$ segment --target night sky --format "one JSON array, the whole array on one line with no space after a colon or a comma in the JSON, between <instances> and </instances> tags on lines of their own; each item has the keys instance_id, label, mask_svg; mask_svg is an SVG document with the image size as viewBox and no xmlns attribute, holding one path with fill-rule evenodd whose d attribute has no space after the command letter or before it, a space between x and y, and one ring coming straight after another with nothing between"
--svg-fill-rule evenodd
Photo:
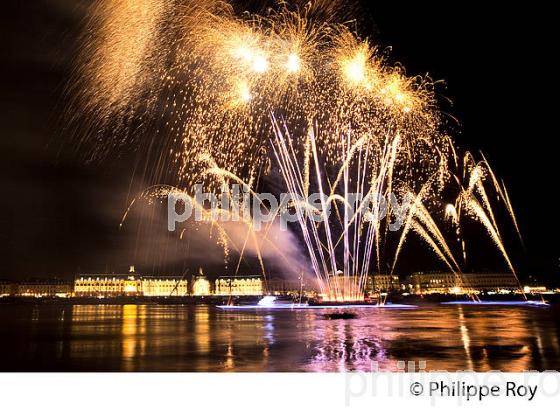
<instances>
[{"instance_id":1,"label":"night sky","mask_svg":"<svg viewBox=\"0 0 560 410\"><path fill-rule=\"evenodd\" d=\"M104 163L88 165L72 146L62 115L66 103L64 92L79 44L77 35L85 12L86 0L4 0L0 17L0 90L0 227L0 278L69 277L78 272L120 272L131 262L146 272L162 271L162 255L144 255L138 234L124 233L118 229L119 220L136 185L131 185L131 166L134 156L129 152ZM525 242L525 250L512 239L509 249L514 263L524 277L531 275L555 280L559 274L559 256L556 238L560 224L553 214L557 208L556 134L553 130L555 99L555 66L548 60L553 58L551 12L534 6L491 8L486 3L439 6L417 1L415 6L395 1L369 1L362 5L361 24L376 43L392 47L391 60L401 62L410 74L430 74L431 78L446 81L437 91L452 100L453 105L442 100L442 109L460 121L450 126L459 147L475 151L482 150L499 176L506 182ZM481 258L480 268L500 269ZM495 252L489 246L484 253Z\"/></svg>"}]
</instances>

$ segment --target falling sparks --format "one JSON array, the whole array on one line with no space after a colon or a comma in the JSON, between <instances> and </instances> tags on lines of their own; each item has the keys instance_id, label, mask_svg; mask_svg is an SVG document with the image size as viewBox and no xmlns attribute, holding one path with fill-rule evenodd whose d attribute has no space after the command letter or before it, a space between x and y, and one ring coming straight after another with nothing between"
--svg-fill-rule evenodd
<instances>
[{"instance_id":1,"label":"falling sparks","mask_svg":"<svg viewBox=\"0 0 560 410\"><path fill-rule=\"evenodd\" d=\"M209 0L192 2L178 0L172 5L156 0L144 0L131 7L126 1L102 1L94 10L88 31L91 35L76 71L78 96L80 111L73 115L95 119L88 136L97 140L92 156L99 158L129 144L136 145L140 155L150 156L154 146L165 147L153 167L146 168L153 183L160 183L162 174L167 176L166 182L188 189L200 179L204 165L198 159L199 153L207 153L223 168L248 179L262 175L271 156L264 137L272 132L270 113L280 114L290 128L298 129L310 121L320 121L322 130L317 147L330 163L335 163L341 146L337 133L349 124L353 125L352 143L366 135L371 145L380 144L389 129L398 129L406 145L413 146L417 138L426 139L427 144L410 151L418 160L424 158L428 168L433 165L430 145L439 144L439 114L435 108L432 83L424 78L405 78L400 68L387 65L373 46L362 40L347 26L328 18L321 22L311 14L323 8L321 15L332 11L329 5L317 1L297 8L284 3L265 16L243 13L237 16L228 4Z\"/></svg>"}]
</instances>

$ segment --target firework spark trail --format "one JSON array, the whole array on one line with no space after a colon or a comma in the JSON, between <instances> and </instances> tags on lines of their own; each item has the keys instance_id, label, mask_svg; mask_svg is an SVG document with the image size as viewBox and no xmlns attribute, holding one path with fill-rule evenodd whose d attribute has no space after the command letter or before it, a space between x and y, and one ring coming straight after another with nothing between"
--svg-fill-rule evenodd
<instances>
[{"instance_id":1,"label":"firework spark trail","mask_svg":"<svg viewBox=\"0 0 560 410\"><path fill-rule=\"evenodd\" d=\"M416 210L421 204L421 202L427 190L427 185L420 190L420 191L415 197L409 208L406 219L403 225L402 230L398 244L395 251L392 266L390 271L393 275L400 254L403 248L403 246L407 238L413 222L413 218L416 214Z\"/></svg>"},{"instance_id":2,"label":"firework spark trail","mask_svg":"<svg viewBox=\"0 0 560 410\"><path fill-rule=\"evenodd\" d=\"M483 160L487 170L490 175L495 189L499 196L499 197L504 203L508 212L517 234L520 241L523 245L523 240L517 221L513 208L510 201L508 192L504 182L500 183L497 178L487 159L486 158L483 153L481 153Z\"/></svg>"},{"instance_id":3,"label":"firework spark trail","mask_svg":"<svg viewBox=\"0 0 560 410\"><path fill-rule=\"evenodd\" d=\"M486 174L490 175L494 187L499 197L503 201L510 216L517 233L522 243L522 239L516 223L515 216L507 198L507 193L503 190L484 156L482 161L477 163L472 154L468 151L464 156L463 162L464 166L463 171L463 179L467 180L467 188L461 187L461 191L457 198L455 208L455 219L459 230L463 213L478 221L484 226L488 234L503 257L509 269L522 289L517 275L499 232L497 223L492 211L489 198L484 187L484 182ZM464 238L462 241L463 253L465 253ZM480 196L482 203L476 198L476 192Z\"/></svg>"},{"instance_id":4,"label":"firework spark trail","mask_svg":"<svg viewBox=\"0 0 560 410\"><path fill-rule=\"evenodd\" d=\"M323 245L319 240L316 227L312 221L310 224L312 228L313 240L309 232L307 219L301 207L294 204L295 209L305 242L307 247L314 271L318 278L321 288L321 292L326 292L331 293L330 284L328 280L328 271L326 261L322 249ZM290 157L286 155L286 145L283 136L282 131L277 124L274 124L275 133L278 144L273 146L274 153L276 157L288 188L293 193L301 192L296 189L296 182L297 178L294 177L294 168ZM319 261L315 252L317 247L322 267L322 271L319 265ZM324 272L327 272L327 276L324 276ZM307 160L305 164L310 164Z\"/></svg>"},{"instance_id":5,"label":"firework spark trail","mask_svg":"<svg viewBox=\"0 0 560 410\"><path fill-rule=\"evenodd\" d=\"M439 245L443 251L443 252L452 263L454 267L453 272L460 272L460 268L447 244L445 239L440 230L427 209L420 203L416 209L415 215L420 222L425 226L432 235L435 240Z\"/></svg>"},{"instance_id":6,"label":"firework spark trail","mask_svg":"<svg viewBox=\"0 0 560 410\"><path fill-rule=\"evenodd\" d=\"M474 158L469 155L465 155L465 162L467 165L467 170L469 174L468 186L463 195L464 196L473 196L475 192L479 194L483 208L488 216L498 237L501 241L500 235L488 196L484 187L483 182L485 180L486 172L488 168L486 163L475 163ZM468 163L472 160L472 164Z\"/></svg>"},{"instance_id":7,"label":"firework spark trail","mask_svg":"<svg viewBox=\"0 0 560 410\"><path fill-rule=\"evenodd\" d=\"M427 243L441 260L444 261L449 268L452 272L456 272L455 270L456 268L449 262L447 258L443 253L440 248L435 242L430 234L416 221L412 219L411 225L411 229L418 233L421 238Z\"/></svg>"},{"instance_id":8,"label":"firework spark trail","mask_svg":"<svg viewBox=\"0 0 560 410\"><path fill-rule=\"evenodd\" d=\"M319 180L319 186L321 205L321 213L323 220L322 226L326 233L326 244L321 240L318 228L313 221L308 222L311 227L313 241L308 231L307 208L303 208L296 202L294 203L301 229L305 238L309 253L312 260L315 273L322 283L325 283L328 293L331 294L339 295L338 283L330 281L330 277L337 272L337 267L334 248L329 224L327 222L327 202ZM294 152L288 149L291 143L285 141L290 138L289 134L285 137L280 127L275 123L275 138L274 151L280 164L288 189L300 196L304 191L304 178L295 158ZM309 129L308 136L310 142L312 158L316 173L315 177L320 180L321 176L317 151L314 140L313 130ZM321 263L322 271L317 263L317 258L316 253L318 253ZM305 170L304 174L309 176L309 170ZM306 165L311 166L311 161L306 161ZM328 255L325 258L324 247Z\"/></svg>"},{"instance_id":9,"label":"firework spark trail","mask_svg":"<svg viewBox=\"0 0 560 410\"><path fill-rule=\"evenodd\" d=\"M330 224L326 220L328 212L325 199L324 198L325 194L324 193L320 168L315 138L313 131L310 134L311 146L311 150L313 157L315 165L316 176L319 192L321 204L322 211L324 218L324 222L323 227L326 233L327 242L331 265L331 269L330 270L331 274L335 274L338 272L336 259L331 232Z\"/></svg>"},{"instance_id":10,"label":"firework spark trail","mask_svg":"<svg viewBox=\"0 0 560 410\"><path fill-rule=\"evenodd\" d=\"M485 227L496 246L499 249L511 272L515 275L515 270L512 264L505 248L497 231L496 231L492 222L478 201L470 195L462 199L462 203L470 215L478 220Z\"/></svg>"},{"instance_id":11,"label":"firework spark trail","mask_svg":"<svg viewBox=\"0 0 560 410\"><path fill-rule=\"evenodd\" d=\"M516 231L519 239L522 245L524 245L523 237L522 237L514 211L510 200L509 197L508 191L504 182L502 180L502 189L504 201Z\"/></svg>"}]
</instances>

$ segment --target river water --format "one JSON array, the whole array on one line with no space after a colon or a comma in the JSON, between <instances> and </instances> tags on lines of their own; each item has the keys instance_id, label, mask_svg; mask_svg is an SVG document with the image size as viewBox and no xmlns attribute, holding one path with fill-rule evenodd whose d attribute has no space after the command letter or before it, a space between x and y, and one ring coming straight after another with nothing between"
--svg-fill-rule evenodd
<instances>
[{"instance_id":1,"label":"river water","mask_svg":"<svg viewBox=\"0 0 560 410\"><path fill-rule=\"evenodd\" d=\"M511 371L560 369L560 307L544 308L513 306L436 306L411 309L357 309L355 319L329 319L325 314L333 310L224 310L211 306L151 305L110 305L0 304L0 370L23 371L249 371L263 372L280 371L322 372L382 369L386 370L415 369L438 370Z\"/></svg>"}]
</instances>

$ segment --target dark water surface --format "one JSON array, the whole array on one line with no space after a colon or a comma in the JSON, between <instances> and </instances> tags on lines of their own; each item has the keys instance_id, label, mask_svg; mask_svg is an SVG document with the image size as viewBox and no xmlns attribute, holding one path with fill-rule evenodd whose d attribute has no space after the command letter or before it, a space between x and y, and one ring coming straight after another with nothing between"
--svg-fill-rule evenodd
<instances>
[{"instance_id":1,"label":"dark water surface","mask_svg":"<svg viewBox=\"0 0 560 410\"><path fill-rule=\"evenodd\" d=\"M372 309L356 310L356 319L328 320L323 310L225 311L211 306L137 305L0 305L0 370L77 371L323 371L370 370L374 362L382 369L396 370L398 361L426 361L426 370L497 370L510 371L560 369L560 334L559 307L541 308L486 306L434 306L408 310Z\"/></svg>"}]
</instances>

